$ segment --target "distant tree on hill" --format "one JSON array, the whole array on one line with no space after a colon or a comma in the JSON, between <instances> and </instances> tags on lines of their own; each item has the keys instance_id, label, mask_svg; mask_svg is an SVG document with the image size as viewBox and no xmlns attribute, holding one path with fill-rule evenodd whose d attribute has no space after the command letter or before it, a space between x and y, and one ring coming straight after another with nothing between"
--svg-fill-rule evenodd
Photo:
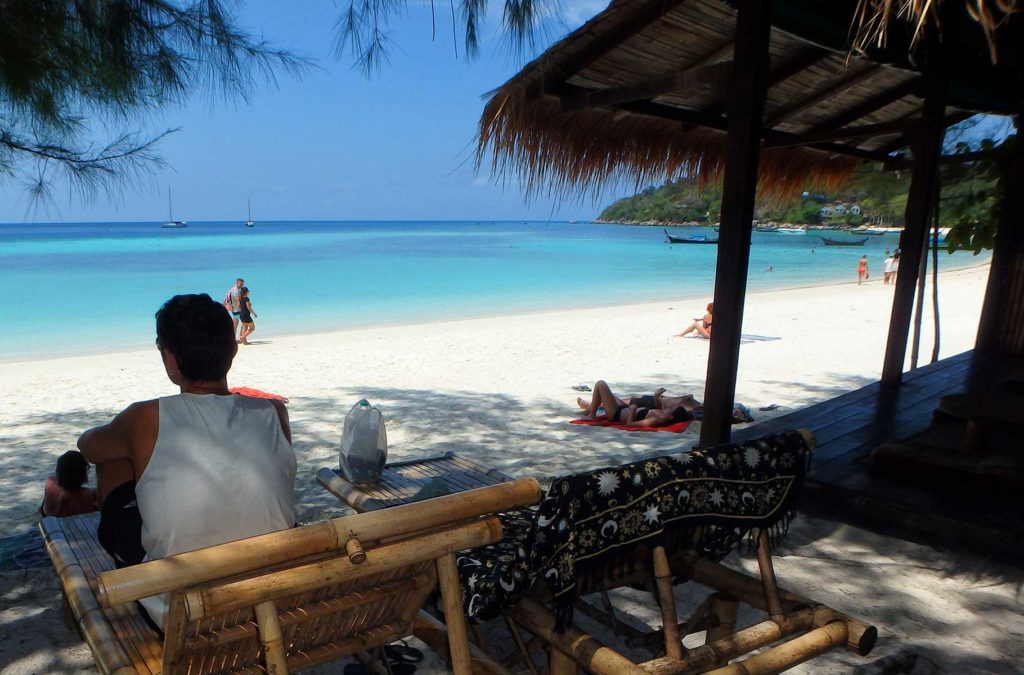
<instances>
[{"instance_id":1,"label":"distant tree on hill","mask_svg":"<svg viewBox=\"0 0 1024 675\"><path fill-rule=\"evenodd\" d=\"M45 198L53 177L63 174L73 188L86 197L136 179L161 163L153 145L169 131L146 136L126 128L152 110L179 102L201 89L227 97L248 95L257 79L273 79L275 72L301 70L304 61L241 32L222 1L174 2L170 0L50 0L0 0L0 180L21 181L35 198Z\"/></svg>"}]
</instances>

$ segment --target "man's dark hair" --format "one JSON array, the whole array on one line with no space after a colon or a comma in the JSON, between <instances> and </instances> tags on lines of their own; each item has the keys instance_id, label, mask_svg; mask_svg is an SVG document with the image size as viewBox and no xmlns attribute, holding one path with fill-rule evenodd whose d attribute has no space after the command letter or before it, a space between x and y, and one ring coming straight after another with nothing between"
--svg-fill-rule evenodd
<instances>
[{"instance_id":1,"label":"man's dark hair","mask_svg":"<svg viewBox=\"0 0 1024 675\"><path fill-rule=\"evenodd\" d=\"M86 481L88 473L88 464L81 452L75 450L66 452L58 458L55 475L58 485L65 490L74 490L80 488Z\"/></svg>"},{"instance_id":2,"label":"man's dark hair","mask_svg":"<svg viewBox=\"0 0 1024 675\"><path fill-rule=\"evenodd\" d=\"M169 350L177 360L179 370L184 377L193 381L215 381L224 377L230 368L236 347L231 318L222 305L216 302L207 294L188 294L171 297L156 313L157 346L162 350Z\"/></svg>"}]
</instances>

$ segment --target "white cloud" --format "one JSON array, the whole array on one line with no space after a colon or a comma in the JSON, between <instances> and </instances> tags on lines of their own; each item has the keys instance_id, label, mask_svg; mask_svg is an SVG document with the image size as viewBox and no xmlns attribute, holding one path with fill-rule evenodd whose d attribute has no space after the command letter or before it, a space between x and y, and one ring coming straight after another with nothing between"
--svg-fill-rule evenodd
<instances>
[{"instance_id":1,"label":"white cloud","mask_svg":"<svg viewBox=\"0 0 1024 675\"><path fill-rule=\"evenodd\" d=\"M491 179L487 176L481 175L473 179L471 185L475 187L483 187L487 186Z\"/></svg>"}]
</instances>

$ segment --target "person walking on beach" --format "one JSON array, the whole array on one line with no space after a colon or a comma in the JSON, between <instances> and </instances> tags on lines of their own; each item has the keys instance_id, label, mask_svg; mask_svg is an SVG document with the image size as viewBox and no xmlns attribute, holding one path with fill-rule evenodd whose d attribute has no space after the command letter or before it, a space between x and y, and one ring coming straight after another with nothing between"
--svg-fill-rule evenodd
<instances>
[{"instance_id":1,"label":"person walking on beach","mask_svg":"<svg viewBox=\"0 0 1024 675\"><path fill-rule=\"evenodd\" d=\"M887 285L890 283L893 273L894 258L890 251L886 249L886 256L884 262L883 285Z\"/></svg>"},{"instance_id":2,"label":"person walking on beach","mask_svg":"<svg viewBox=\"0 0 1024 675\"><path fill-rule=\"evenodd\" d=\"M231 314L234 328L233 335L238 334L240 315L240 298L241 290L244 286L244 279L238 278L233 286L228 289L223 301L223 305L227 311Z\"/></svg>"},{"instance_id":3,"label":"person walking on beach","mask_svg":"<svg viewBox=\"0 0 1024 675\"><path fill-rule=\"evenodd\" d=\"M683 331L675 336L679 337L683 337L692 332L697 331L698 335L704 338L710 339L713 316L713 301L706 306L706 314L701 318L695 318L691 324Z\"/></svg>"},{"instance_id":4,"label":"person walking on beach","mask_svg":"<svg viewBox=\"0 0 1024 675\"><path fill-rule=\"evenodd\" d=\"M255 325L252 318L257 316L252 307L249 294L250 292L248 288L243 286L240 290L239 307L239 319L241 323L241 329L239 335L239 343L246 345L250 344L247 339L255 330Z\"/></svg>"},{"instance_id":5,"label":"person walking on beach","mask_svg":"<svg viewBox=\"0 0 1024 675\"><path fill-rule=\"evenodd\" d=\"M859 286L865 280L869 279L868 264L866 255L863 255L858 262L857 269L857 282Z\"/></svg>"},{"instance_id":6,"label":"person walking on beach","mask_svg":"<svg viewBox=\"0 0 1024 675\"><path fill-rule=\"evenodd\" d=\"M893 260L891 268L891 277L890 282L895 285L896 279L898 274L901 251L897 248L893 256Z\"/></svg>"},{"instance_id":7,"label":"person walking on beach","mask_svg":"<svg viewBox=\"0 0 1024 675\"><path fill-rule=\"evenodd\" d=\"M96 465L101 514L97 535L100 543L119 567L293 527L296 523L294 497L296 465L287 410L283 402L229 393L227 376L238 348L223 306L205 294L172 296L156 314L156 343L167 378L181 389L179 394L131 404L108 423L84 432L77 443L86 460ZM164 626L168 597L164 594L141 599L142 606L155 624Z\"/></svg>"}]
</instances>

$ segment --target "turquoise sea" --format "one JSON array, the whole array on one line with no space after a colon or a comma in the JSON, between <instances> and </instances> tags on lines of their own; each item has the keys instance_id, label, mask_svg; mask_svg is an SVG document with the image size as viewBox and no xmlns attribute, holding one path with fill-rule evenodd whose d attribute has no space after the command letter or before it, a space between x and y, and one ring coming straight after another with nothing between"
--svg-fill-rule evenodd
<instances>
[{"instance_id":1,"label":"turquoise sea","mask_svg":"<svg viewBox=\"0 0 1024 675\"><path fill-rule=\"evenodd\" d=\"M700 307L713 293L716 245L666 245L662 228L566 222L281 222L261 222L249 229L237 222L195 222L183 229L162 229L159 223L0 224L0 360L149 346L153 339L153 314L163 301L175 293L206 292L219 301L238 275L246 279L257 312L258 338L371 325L688 298ZM872 237L864 247L828 248L814 235L753 234L749 283L752 291L854 280L857 258L867 253L872 274L880 277L885 249L897 246L896 234ZM971 253L940 254L940 268L961 267L980 262ZM674 235L713 234L708 228L669 228ZM823 232L837 238L849 235Z\"/></svg>"}]
</instances>

